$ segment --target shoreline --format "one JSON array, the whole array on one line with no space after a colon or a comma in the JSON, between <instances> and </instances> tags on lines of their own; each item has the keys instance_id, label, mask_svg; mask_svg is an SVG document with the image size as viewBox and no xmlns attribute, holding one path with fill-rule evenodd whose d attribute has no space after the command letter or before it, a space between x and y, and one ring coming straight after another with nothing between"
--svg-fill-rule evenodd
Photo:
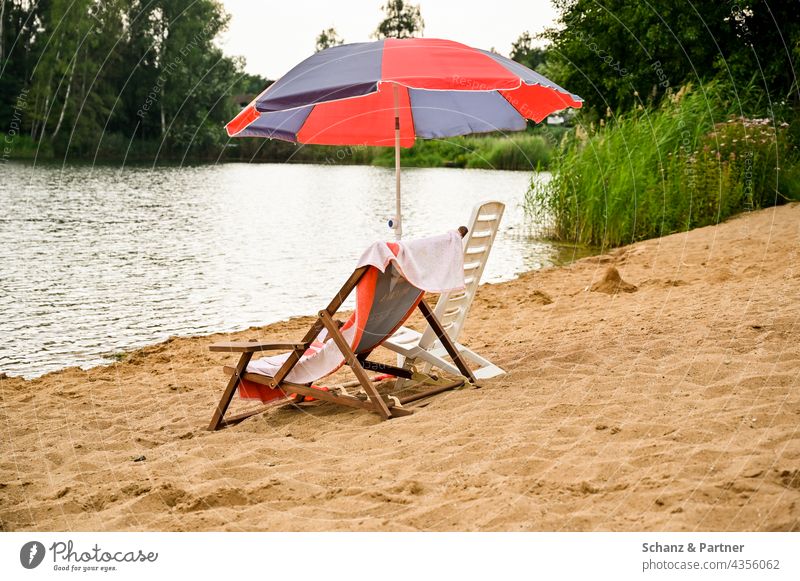
<instances>
[{"instance_id":1,"label":"shoreline","mask_svg":"<svg viewBox=\"0 0 800 581\"><path fill-rule=\"evenodd\" d=\"M20 379L26 381L31 381L44 378L49 375L72 369L80 371L88 371L98 368L107 367L119 363L124 363L127 358L134 355L140 351L154 348L178 339L198 340L213 337L237 335L243 333L255 331L290 322L296 319L308 320L312 315L292 315L261 325L251 325L247 327L228 330L218 330L214 332L205 334L179 335L172 335L163 340L138 346L134 346L114 352L109 352L108 356L102 356L109 361L84 367L78 364L70 365L34 376L28 377L22 374L16 375L0 371L0 379ZM542 268L519 272L515 274L511 278L498 281L481 283L480 286L501 284L512 282L525 275L553 268L561 268L578 261L598 254L595 248L556 241L547 241L555 247L561 247L565 251L570 251L582 257L556 263ZM436 298L428 298L429 304L434 305ZM351 311L341 311L349 316Z\"/></svg>"},{"instance_id":2,"label":"shoreline","mask_svg":"<svg viewBox=\"0 0 800 581\"><path fill-rule=\"evenodd\" d=\"M106 367L122 362L139 351L155 347L177 339L200 339L211 337L234 335L283 324L299 318L306 318L310 315L296 314L261 324L227 330L216 330L210 333L185 335L171 335L159 341L146 343L138 346L132 346L94 356L106 360L83 367L80 363L66 365L58 369L46 371L39 375L27 376L23 373L16 374L0 370L0 378L19 379L30 381L43 378L51 374L72 369L87 371L102 367ZM553 264L542 268L514 273L511 278L489 282L483 282L480 286L506 283L516 280L522 276L552 268L559 268L598 254L600 249L587 246L557 241L545 241L558 251L558 256L554 258ZM571 254L573 258L561 260L562 256ZM429 304L435 304L435 299L429 298Z\"/></svg>"},{"instance_id":3,"label":"shoreline","mask_svg":"<svg viewBox=\"0 0 800 581\"><path fill-rule=\"evenodd\" d=\"M93 165L143 165L147 166L206 165L225 163L287 163L317 164L335 166L364 166L392 168L394 163L393 147L345 145L296 144L278 140L270 141L265 145L256 147L246 142L231 144L189 157L173 151L168 147L164 150L160 141L141 144L132 151L109 150L96 153L94 163L81 159L64 158L65 153L56 153L51 150L42 150L28 140L5 161L27 163L85 163ZM574 127L539 126L510 136L494 132L456 136L443 141L418 139L412 147L403 148L403 167L506 170L511 171L548 171L553 153L564 133L574 131ZM495 151L499 147L509 148L518 154L514 160Z\"/></svg>"},{"instance_id":4,"label":"shoreline","mask_svg":"<svg viewBox=\"0 0 800 581\"><path fill-rule=\"evenodd\" d=\"M461 340L510 372L483 384L483 389L459 391L436 397L410 417L381 423L376 416L328 406L276 409L216 433L204 429L225 383L220 367L232 358L207 352L207 344L219 339L297 340L312 318L300 317L239 332L172 339L130 352L122 361L86 370L72 367L27 380L15 376L0 379L7 438L0 470L0 530L800 530L800 373L800 203L735 216L725 223L630 245L561 266L524 273L512 280L481 285ZM590 291L612 265L636 291L611 294Z\"/></svg>"},{"instance_id":5,"label":"shoreline","mask_svg":"<svg viewBox=\"0 0 800 581\"><path fill-rule=\"evenodd\" d=\"M320 165L328 167L370 167L394 171L394 166L390 164L351 162L337 159L335 164L325 160L300 160L220 159L214 158L181 160L177 158L159 158L155 160L142 158L134 159L99 158L95 160L80 159L76 160L54 158L10 158L6 163L15 163L32 167L39 166L71 166L141 168L162 168L206 166L215 166L228 164L281 165ZM548 167L537 168L533 163L530 167L503 168L489 167L463 167L455 165L402 165L402 170L430 169L515 172L552 173Z\"/></svg>"}]
</instances>

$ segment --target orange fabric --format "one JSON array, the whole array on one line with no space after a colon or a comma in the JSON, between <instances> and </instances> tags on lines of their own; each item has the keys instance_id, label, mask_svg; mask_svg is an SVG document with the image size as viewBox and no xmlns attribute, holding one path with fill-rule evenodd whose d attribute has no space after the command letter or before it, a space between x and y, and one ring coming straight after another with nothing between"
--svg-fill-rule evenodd
<instances>
[{"instance_id":1,"label":"orange fabric","mask_svg":"<svg viewBox=\"0 0 800 581\"><path fill-rule=\"evenodd\" d=\"M361 97L323 103L316 105L297 134L298 142L313 144L345 145L394 146L395 140L394 133L395 121L393 83L384 83L379 86L378 91ZM400 146L409 148L414 144L415 134L408 93L406 87L399 87L398 109L400 120L401 135Z\"/></svg>"},{"instance_id":2,"label":"orange fabric","mask_svg":"<svg viewBox=\"0 0 800 581\"><path fill-rule=\"evenodd\" d=\"M360 342L375 296L375 291L378 275L378 270L370 266L359 282L356 289L356 309L351 319L355 325L355 334L350 346L353 348Z\"/></svg>"},{"instance_id":3,"label":"orange fabric","mask_svg":"<svg viewBox=\"0 0 800 581\"><path fill-rule=\"evenodd\" d=\"M394 81L413 88L444 90L487 90L510 89L519 85L519 77L506 69L497 62L471 47L449 40L425 38L407 39L389 39L385 40L381 74L383 81Z\"/></svg>"},{"instance_id":4,"label":"orange fabric","mask_svg":"<svg viewBox=\"0 0 800 581\"><path fill-rule=\"evenodd\" d=\"M242 399L258 399L263 403L275 402L282 399L287 399L298 398L297 394L287 394L279 388L273 389L261 384L242 379L239 386L239 394ZM328 387L323 387L312 385L312 388L322 391L329 391ZM303 401L314 401L317 399L306 395Z\"/></svg>"},{"instance_id":5,"label":"orange fabric","mask_svg":"<svg viewBox=\"0 0 800 581\"><path fill-rule=\"evenodd\" d=\"M319 386L313 385L311 387L320 391L328 392L331 390L328 388L323 386ZM302 400L302 401L309 402L316 401L316 398L309 396L304 396Z\"/></svg>"},{"instance_id":6,"label":"orange fabric","mask_svg":"<svg viewBox=\"0 0 800 581\"><path fill-rule=\"evenodd\" d=\"M261 384L242 379L238 387L239 395L242 399L260 399L262 403L268 403L273 401L290 397L280 389L273 389Z\"/></svg>"},{"instance_id":7,"label":"orange fabric","mask_svg":"<svg viewBox=\"0 0 800 581\"><path fill-rule=\"evenodd\" d=\"M582 107L582 102L574 100L568 95L540 85L523 85L513 90L504 90L500 92L518 112L527 118L539 123L551 113L569 107L578 108Z\"/></svg>"},{"instance_id":8,"label":"orange fabric","mask_svg":"<svg viewBox=\"0 0 800 581\"><path fill-rule=\"evenodd\" d=\"M233 137L259 118L260 114L252 103L246 107L232 120L225 126L229 137Z\"/></svg>"}]
</instances>

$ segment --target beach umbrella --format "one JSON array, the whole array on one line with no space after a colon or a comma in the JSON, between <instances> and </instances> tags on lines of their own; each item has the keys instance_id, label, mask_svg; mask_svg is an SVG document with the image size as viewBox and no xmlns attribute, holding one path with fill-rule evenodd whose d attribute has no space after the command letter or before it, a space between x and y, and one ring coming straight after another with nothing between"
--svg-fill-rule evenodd
<instances>
[{"instance_id":1,"label":"beach umbrella","mask_svg":"<svg viewBox=\"0 0 800 581\"><path fill-rule=\"evenodd\" d=\"M402 236L400 176L400 148L412 146L416 138L429 139L495 131L520 131L526 128L528 119L539 122L555 111L581 107L582 100L531 69L500 55L447 40L423 38L390 39L371 42L340 45L319 52L300 63L256 97L225 127L230 137L256 136L306 144L386 146L395 147L396 198L395 217L392 225L398 239Z\"/></svg>"}]
</instances>

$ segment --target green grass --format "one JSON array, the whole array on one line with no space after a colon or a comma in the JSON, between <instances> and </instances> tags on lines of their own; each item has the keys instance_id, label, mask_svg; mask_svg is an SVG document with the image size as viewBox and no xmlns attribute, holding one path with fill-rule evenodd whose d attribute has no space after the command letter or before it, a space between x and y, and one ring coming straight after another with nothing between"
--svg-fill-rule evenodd
<instances>
[{"instance_id":1,"label":"green grass","mask_svg":"<svg viewBox=\"0 0 800 581\"><path fill-rule=\"evenodd\" d=\"M550 162L554 146L545 136L531 133L521 133L505 135L469 136L430 140L418 140L413 147L401 151L401 164L405 167L445 167L520 170L530 170L539 167L546 167ZM383 148L375 155L372 164L389 167L394 165L394 151L390 148Z\"/></svg>"},{"instance_id":2,"label":"green grass","mask_svg":"<svg viewBox=\"0 0 800 581\"><path fill-rule=\"evenodd\" d=\"M800 172L795 148L788 142L786 127L763 121L731 116L734 111L721 86L713 84L696 91L685 89L667 100L657 110L637 110L618 117L605 127L579 129L564 142L554 160L552 180L544 185L532 181L525 204L534 221L547 225L546 234L555 239L599 246L615 246L719 222L735 213L800 198Z\"/></svg>"},{"instance_id":3,"label":"green grass","mask_svg":"<svg viewBox=\"0 0 800 581\"><path fill-rule=\"evenodd\" d=\"M53 155L52 147L49 141L40 144L34 140L28 135L17 135L11 136L4 136L5 157L9 159L31 160L38 158L51 159Z\"/></svg>"}]
</instances>

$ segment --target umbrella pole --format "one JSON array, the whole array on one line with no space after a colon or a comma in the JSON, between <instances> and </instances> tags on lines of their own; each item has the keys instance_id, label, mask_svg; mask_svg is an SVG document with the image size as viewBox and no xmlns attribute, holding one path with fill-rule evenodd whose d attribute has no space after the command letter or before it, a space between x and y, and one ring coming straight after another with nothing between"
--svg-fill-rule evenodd
<instances>
[{"instance_id":1,"label":"umbrella pole","mask_svg":"<svg viewBox=\"0 0 800 581\"><path fill-rule=\"evenodd\" d=\"M401 191L400 140L399 94L399 88L397 84L393 84L395 122L395 171L396 193L396 200L395 221L394 226L396 239L400 240L402 237Z\"/></svg>"}]
</instances>

